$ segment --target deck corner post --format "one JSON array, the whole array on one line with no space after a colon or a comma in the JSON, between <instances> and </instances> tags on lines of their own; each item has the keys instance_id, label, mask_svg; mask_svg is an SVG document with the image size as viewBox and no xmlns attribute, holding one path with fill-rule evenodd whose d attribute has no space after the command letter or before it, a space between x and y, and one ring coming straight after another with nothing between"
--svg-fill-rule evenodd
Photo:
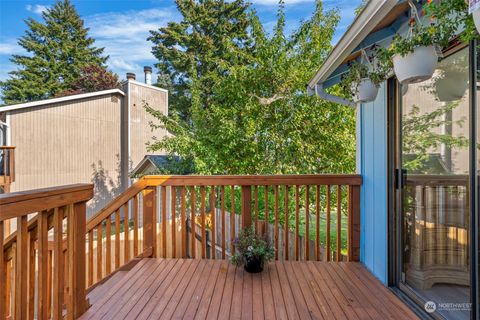
<instances>
[{"instance_id":1,"label":"deck corner post","mask_svg":"<svg viewBox=\"0 0 480 320\"><path fill-rule=\"evenodd\" d=\"M241 210L242 216L242 228L249 227L252 225L252 201L251 186L242 186L242 212Z\"/></svg>"},{"instance_id":2,"label":"deck corner post","mask_svg":"<svg viewBox=\"0 0 480 320\"><path fill-rule=\"evenodd\" d=\"M348 203L349 207L348 224L348 261L360 261L360 185L350 185L349 188L349 196Z\"/></svg>"},{"instance_id":3,"label":"deck corner post","mask_svg":"<svg viewBox=\"0 0 480 320\"><path fill-rule=\"evenodd\" d=\"M67 305L71 308L67 314L67 319L75 319L81 316L86 310L87 305L86 294L86 251L85 247L86 239L86 202L79 202L67 207L68 226L67 251L69 263L68 264L70 269L68 273L68 289L69 287Z\"/></svg>"}]
</instances>

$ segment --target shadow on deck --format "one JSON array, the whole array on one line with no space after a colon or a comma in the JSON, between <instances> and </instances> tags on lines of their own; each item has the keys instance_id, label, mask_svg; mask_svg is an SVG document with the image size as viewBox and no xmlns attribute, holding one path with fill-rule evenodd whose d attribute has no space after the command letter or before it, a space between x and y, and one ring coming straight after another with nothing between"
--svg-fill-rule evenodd
<instances>
[{"instance_id":1,"label":"shadow on deck","mask_svg":"<svg viewBox=\"0 0 480 320\"><path fill-rule=\"evenodd\" d=\"M225 260L173 259L160 259L146 258L141 260L129 271L115 275L89 293L91 307L80 319L225 319L229 318L256 319L411 319L417 318L407 306L368 272L361 264L354 262L314 262L278 261L268 264L263 273L251 274L244 272L243 268L237 268Z\"/></svg>"}]
</instances>

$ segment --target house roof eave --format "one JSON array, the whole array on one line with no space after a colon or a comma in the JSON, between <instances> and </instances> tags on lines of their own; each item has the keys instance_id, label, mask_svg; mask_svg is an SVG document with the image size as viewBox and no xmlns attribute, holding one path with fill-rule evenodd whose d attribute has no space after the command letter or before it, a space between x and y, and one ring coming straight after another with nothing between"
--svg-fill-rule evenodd
<instances>
[{"instance_id":1,"label":"house roof eave","mask_svg":"<svg viewBox=\"0 0 480 320\"><path fill-rule=\"evenodd\" d=\"M382 20L400 1L398 0L371 0L357 17L342 36L320 68L308 84L309 88L314 90L318 83L323 83L343 62L360 44L364 38L368 36Z\"/></svg>"}]
</instances>

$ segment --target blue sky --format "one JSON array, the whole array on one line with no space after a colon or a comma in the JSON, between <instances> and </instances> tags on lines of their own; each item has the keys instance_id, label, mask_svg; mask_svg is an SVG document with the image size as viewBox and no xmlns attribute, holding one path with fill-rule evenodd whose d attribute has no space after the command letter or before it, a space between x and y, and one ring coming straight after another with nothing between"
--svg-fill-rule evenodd
<instances>
[{"instance_id":1,"label":"blue sky","mask_svg":"<svg viewBox=\"0 0 480 320\"><path fill-rule=\"evenodd\" d=\"M105 51L110 57L107 66L124 80L126 72L134 72L141 79L144 64L153 66L155 59L151 53L151 43L146 40L149 30L157 29L170 21L175 21L180 19L173 0L72 0L72 2L90 30L90 35L95 38L97 46L105 47ZM25 33L25 24L23 20L30 17L41 21L41 12L53 4L55 0L0 0L0 80L7 79L9 71L14 70L15 66L9 62L9 57L13 54L21 54L26 53L17 44L17 39ZM287 28L292 31L303 20L309 17L314 9L314 0L285 0L286 10ZM336 33L335 42L340 37L354 18L354 10L362 0L323 0L326 8L339 8L341 15L341 21ZM250 0L257 11L266 30L271 30L276 22L277 0Z\"/></svg>"}]
</instances>

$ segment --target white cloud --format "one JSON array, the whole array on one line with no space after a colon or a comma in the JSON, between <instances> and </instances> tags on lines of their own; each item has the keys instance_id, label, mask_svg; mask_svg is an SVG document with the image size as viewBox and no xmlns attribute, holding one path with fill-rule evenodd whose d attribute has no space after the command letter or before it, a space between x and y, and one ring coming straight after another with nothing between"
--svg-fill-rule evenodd
<instances>
[{"instance_id":1,"label":"white cloud","mask_svg":"<svg viewBox=\"0 0 480 320\"><path fill-rule=\"evenodd\" d=\"M26 10L40 15L49 8L48 6L44 5L38 5L40 4L32 5L29 4L25 6Z\"/></svg>"},{"instance_id":2,"label":"white cloud","mask_svg":"<svg viewBox=\"0 0 480 320\"><path fill-rule=\"evenodd\" d=\"M0 38L0 55L6 55L8 56L16 54L26 54L26 51L17 43L17 39L11 38Z\"/></svg>"},{"instance_id":3,"label":"white cloud","mask_svg":"<svg viewBox=\"0 0 480 320\"><path fill-rule=\"evenodd\" d=\"M155 9L137 10L139 11L132 10L122 13L116 12L97 14L90 16L84 17L86 26L90 28L89 34L96 39L95 45L101 47L105 47L105 54L111 56L107 62L108 66L122 78L124 78L126 72L132 72L137 73L138 78L143 71L143 63L152 64L157 61L151 52L152 43L147 40L150 30L157 30L161 27L166 25L168 21L175 21L179 19L177 11L172 8L159 9Z\"/></svg>"}]
</instances>

